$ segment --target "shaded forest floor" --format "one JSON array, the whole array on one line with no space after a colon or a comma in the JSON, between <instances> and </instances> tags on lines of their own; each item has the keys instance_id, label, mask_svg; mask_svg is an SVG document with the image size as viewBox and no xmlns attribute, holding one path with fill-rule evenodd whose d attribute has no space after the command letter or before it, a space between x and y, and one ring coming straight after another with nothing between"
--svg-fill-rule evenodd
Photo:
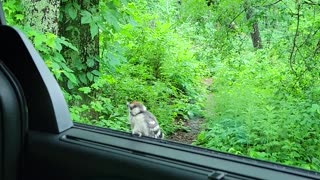
<instances>
[{"instance_id":1,"label":"shaded forest floor","mask_svg":"<svg viewBox=\"0 0 320 180\"><path fill-rule=\"evenodd\" d=\"M198 119L184 120L182 124L187 129L179 130L168 137L169 140L180 142L180 143L191 144L197 140L197 137L199 133L200 133L202 129L204 124L205 124L206 120L202 118L196 118ZM213 78L208 78L203 80L203 85L207 87L205 88L209 88L212 86L213 82ZM213 101L213 95L211 92L207 97L207 101Z\"/></svg>"},{"instance_id":2,"label":"shaded forest floor","mask_svg":"<svg viewBox=\"0 0 320 180\"><path fill-rule=\"evenodd\" d=\"M201 132L202 128L203 123L204 125L205 119L199 118L201 119L187 120L183 122L183 126L186 127L186 130L179 130L168 137L169 140L175 141L186 144L191 144L196 141L198 134Z\"/></svg>"}]
</instances>

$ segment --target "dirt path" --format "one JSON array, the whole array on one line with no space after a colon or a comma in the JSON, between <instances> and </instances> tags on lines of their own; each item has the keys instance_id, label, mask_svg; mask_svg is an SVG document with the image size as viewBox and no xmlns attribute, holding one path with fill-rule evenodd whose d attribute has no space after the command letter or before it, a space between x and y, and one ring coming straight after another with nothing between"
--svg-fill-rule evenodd
<instances>
[{"instance_id":1,"label":"dirt path","mask_svg":"<svg viewBox=\"0 0 320 180\"><path fill-rule=\"evenodd\" d=\"M180 142L180 143L191 144L196 141L198 135L201 131L202 130L202 126L205 122L205 119L201 118L197 119L196 119L184 121L184 127L185 127L189 130L180 130L174 133L170 136L167 138L170 140ZM213 83L213 78L203 79L203 83L208 89ZM213 95L211 94L208 95L208 100L211 100L212 102Z\"/></svg>"},{"instance_id":2,"label":"dirt path","mask_svg":"<svg viewBox=\"0 0 320 180\"><path fill-rule=\"evenodd\" d=\"M201 130L202 124L204 123L204 119L196 119L192 120L189 120L184 122L184 126L188 128L188 131L184 130L180 130L171 135L168 139L182 143L188 144L192 144L195 140L196 142L197 137Z\"/></svg>"}]
</instances>

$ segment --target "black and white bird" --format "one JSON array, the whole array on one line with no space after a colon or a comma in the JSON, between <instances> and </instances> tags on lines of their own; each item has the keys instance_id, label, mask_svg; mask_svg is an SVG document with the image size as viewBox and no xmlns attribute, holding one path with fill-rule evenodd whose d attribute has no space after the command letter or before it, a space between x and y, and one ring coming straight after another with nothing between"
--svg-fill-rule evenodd
<instances>
[{"instance_id":1,"label":"black and white bird","mask_svg":"<svg viewBox=\"0 0 320 180\"><path fill-rule=\"evenodd\" d=\"M155 138L163 139L164 135L155 116L150 112L147 109L142 103L135 101L131 103L127 103L127 104L129 111L129 122L130 120L132 134L136 134L140 136L147 136Z\"/></svg>"}]
</instances>

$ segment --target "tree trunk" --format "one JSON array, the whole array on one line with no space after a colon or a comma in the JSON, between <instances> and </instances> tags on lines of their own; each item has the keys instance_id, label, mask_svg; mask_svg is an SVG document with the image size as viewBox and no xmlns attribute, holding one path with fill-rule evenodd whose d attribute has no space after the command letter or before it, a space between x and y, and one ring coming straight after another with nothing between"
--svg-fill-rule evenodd
<instances>
[{"instance_id":1,"label":"tree trunk","mask_svg":"<svg viewBox=\"0 0 320 180\"><path fill-rule=\"evenodd\" d=\"M23 0L23 5L25 9L25 21L26 25L29 25L35 29L44 33L51 32L49 33L57 34L58 32L59 8L60 10L60 1L54 0L48 0L44 1L40 0Z\"/></svg>"},{"instance_id":2,"label":"tree trunk","mask_svg":"<svg viewBox=\"0 0 320 180\"><path fill-rule=\"evenodd\" d=\"M89 24L81 24L81 11L85 10L93 14L98 12L91 12L95 10L98 11L99 0L83 0L77 1L79 6L70 6L71 2L69 1L62 2L61 20L59 25L59 29L60 35L69 39L72 44L78 48L79 52L74 51L70 49L64 50L62 52L69 65L74 71L74 73L80 81L80 86L90 86L93 82L93 77L92 70L99 70L99 65L97 59L99 56L99 36L97 35L93 38L91 37L90 26ZM77 14L73 17L70 16L70 8L73 8L73 11ZM74 85L73 86L70 82L66 84L68 89L72 89Z\"/></svg>"},{"instance_id":3,"label":"tree trunk","mask_svg":"<svg viewBox=\"0 0 320 180\"><path fill-rule=\"evenodd\" d=\"M263 48L262 43L262 41L260 33L259 26L257 20L253 20L252 24L253 30L254 31L249 34L251 34L252 44L253 42L253 47L257 49L261 49ZM253 17L253 10L251 6L248 1L245 1L244 8L245 6L246 12L246 17L248 21L252 21Z\"/></svg>"},{"instance_id":4,"label":"tree trunk","mask_svg":"<svg viewBox=\"0 0 320 180\"><path fill-rule=\"evenodd\" d=\"M258 22L254 22L253 25L253 29L255 30L251 33L251 37L253 44L254 48L260 49L264 48L262 46L262 42L259 29Z\"/></svg>"}]
</instances>

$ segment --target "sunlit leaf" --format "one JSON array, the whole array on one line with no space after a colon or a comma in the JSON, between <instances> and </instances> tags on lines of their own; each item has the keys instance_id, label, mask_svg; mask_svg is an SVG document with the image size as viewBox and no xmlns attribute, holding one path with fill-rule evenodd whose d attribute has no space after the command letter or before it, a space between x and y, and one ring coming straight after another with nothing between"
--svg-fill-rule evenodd
<instances>
[{"instance_id":1,"label":"sunlit leaf","mask_svg":"<svg viewBox=\"0 0 320 180\"><path fill-rule=\"evenodd\" d=\"M90 32L92 40L98 33L99 31L99 28L97 24L92 22L90 24Z\"/></svg>"},{"instance_id":2,"label":"sunlit leaf","mask_svg":"<svg viewBox=\"0 0 320 180\"><path fill-rule=\"evenodd\" d=\"M88 24L92 22L92 16L90 12L85 10L81 11L81 24Z\"/></svg>"}]
</instances>

